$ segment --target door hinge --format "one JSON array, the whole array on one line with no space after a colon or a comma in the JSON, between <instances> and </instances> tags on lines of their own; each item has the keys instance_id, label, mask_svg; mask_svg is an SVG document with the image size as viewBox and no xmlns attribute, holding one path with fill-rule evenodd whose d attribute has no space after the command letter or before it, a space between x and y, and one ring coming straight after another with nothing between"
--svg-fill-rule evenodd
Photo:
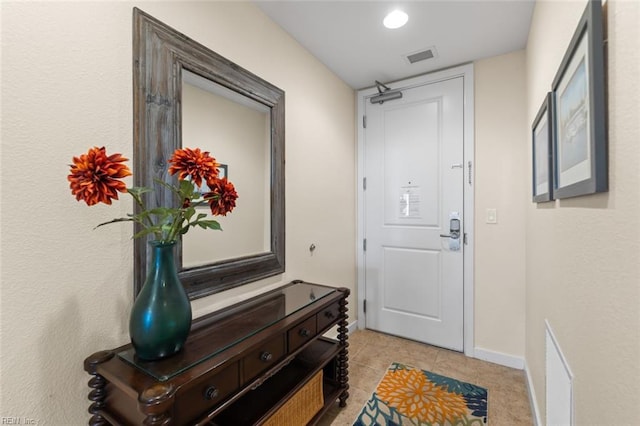
<instances>
[{"instance_id":1,"label":"door hinge","mask_svg":"<svg viewBox=\"0 0 640 426\"><path fill-rule=\"evenodd\" d=\"M366 190L367 186L367 180L365 176L363 179L363 190Z\"/></svg>"},{"instance_id":2,"label":"door hinge","mask_svg":"<svg viewBox=\"0 0 640 426\"><path fill-rule=\"evenodd\" d=\"M364 239L363 240L363 251L366 251L367 247L367 242L366 238Z\"/></svg>"},{"instance_id":3,"label":"door hinge","mask_svg":"<svg viewBox=\"0 0 640 426\"><path fill-rule=\"evenodd\" d=\"M468 174L469 172L468 179L468 184L471 185L472 185L472 162L470 161L468 161Z\"/></svg>"},{"instance_id":4,"label":"door hinge","mask_svg":"<svg viewBox=\"0 0 640 426\"><path fill-rule=\"evenodd\" d=\"M362 123L364 129L365 128L367 127L367 119L366 115L363 115L363 119Z\"/></svg>"},{"instance_id":5,"label":"door hinge","mask_svg":"<svg viewBox=\"0 0 640 426\"><path fill-rule=\"evenodd\" d=\"M366 313L366 298L363 302L363 312Z\"/></svg>"},{"instance_id":6,"label":"door hinge","mask_svg":"<svg viewBox=\"0 0 640 426\"><path fill-rule=\"evenodd\" d=\"M464 245L468 245L467 235L466 231L464 234L463 232L463 241Z\"/></svg>"}]
</instances>

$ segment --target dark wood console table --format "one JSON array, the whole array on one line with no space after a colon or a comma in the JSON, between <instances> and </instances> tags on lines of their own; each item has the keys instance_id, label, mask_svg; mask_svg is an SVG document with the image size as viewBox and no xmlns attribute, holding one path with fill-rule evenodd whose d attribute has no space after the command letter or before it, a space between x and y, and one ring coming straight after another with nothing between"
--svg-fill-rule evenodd
<instances>
[{"instance_id":1,"label":"dark wood console table","mask_svg":"<svg viewBox=\"0 0 640 426\"><path fill-rule=\"evenodd\" d=\"M338 400L340 407L345 407L348 394L347 289L329 287L297 281L194 321L189 338L180 353L160 361L146 362L137 359L130 345L93 354L84 361L84 368L92 377L89 382L91 404L89 411L92 415L89 425L226 425L241 426L265 423L311 381L322 377L320 407L307 424L314 424ZM337 324L338 340L326 338L322 335Z\"/></svg>"}]
</instances>

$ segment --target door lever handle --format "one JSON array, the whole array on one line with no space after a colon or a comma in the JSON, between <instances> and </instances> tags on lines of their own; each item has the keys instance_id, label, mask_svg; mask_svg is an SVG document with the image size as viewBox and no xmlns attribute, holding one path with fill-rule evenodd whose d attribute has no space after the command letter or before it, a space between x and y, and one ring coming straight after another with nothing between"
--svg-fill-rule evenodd
<instances>
[{"instance_id":1,"label":"door lever handle","mask_svg":"<svg viewBox=\"0 0 640 426\"><path fill-rule=\"evenodd\" d=\"M455 232L450 233L452 234L440 234L440 237L447 238L458 239L459 237L459 233Z\"/></svg>"}]
</instances>

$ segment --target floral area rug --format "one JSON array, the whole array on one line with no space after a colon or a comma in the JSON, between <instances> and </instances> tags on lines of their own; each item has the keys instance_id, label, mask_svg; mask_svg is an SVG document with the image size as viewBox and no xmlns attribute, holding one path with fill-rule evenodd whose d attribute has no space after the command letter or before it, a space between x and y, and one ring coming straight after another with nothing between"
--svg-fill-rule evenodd
<instances>
[{"instance_id":1,"label":"floral area rug","mask_svg":"<svg viewBox=\"0 0 640 426\"><path fill-rule=\"evenodd\" d=\"M466 425L481 426L487 425L487 390L481 387L398 363L393 362L389 368L369 400L363 408L353 426L401 426L409 425L420 426L443 425L462 426Z\"/></svg>"}]
</instances>

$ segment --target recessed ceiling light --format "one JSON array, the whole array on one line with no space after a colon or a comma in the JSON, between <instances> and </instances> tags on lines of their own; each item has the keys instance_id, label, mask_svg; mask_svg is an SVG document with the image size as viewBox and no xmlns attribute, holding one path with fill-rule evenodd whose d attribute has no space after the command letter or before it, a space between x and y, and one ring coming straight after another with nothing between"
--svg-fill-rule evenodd
<instances>
[{"instance_id":1,"label":"recessed ceiling light","mask_svg":"<svg viewBox=\"0 0 640 426\"><path fill-rule=\"evenodd\" d=\"M385 17L383 21L384 26L390 29L394 29L399 28L406 24L408 20L408 16L405 12L398 10L394 10Z\"/></svg>"}]
</instances>

